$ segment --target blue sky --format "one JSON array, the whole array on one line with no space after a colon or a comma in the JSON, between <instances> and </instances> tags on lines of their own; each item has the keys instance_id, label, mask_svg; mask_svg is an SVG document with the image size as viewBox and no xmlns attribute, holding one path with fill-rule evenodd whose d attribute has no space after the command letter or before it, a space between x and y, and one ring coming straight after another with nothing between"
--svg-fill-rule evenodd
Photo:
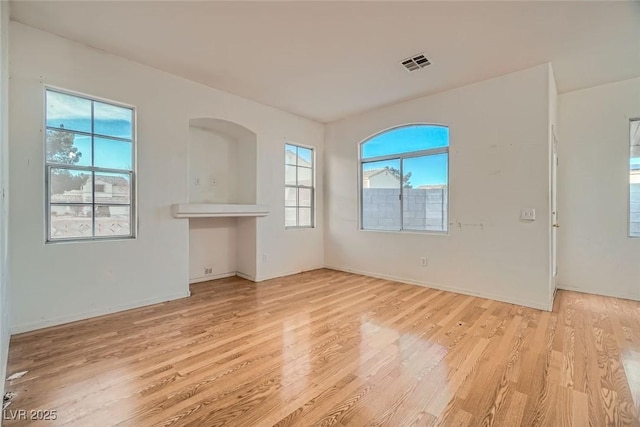
<instances>
[{"instance_id":1,"label":"blue sky","mask_svg":"<svg viewBox=\"0 0 640 427\"><path fill-rule=\"evenodd\" d=\"M98 134L117 138L132 139L132 130L133 110L52 91L47 91L47 126L82 132L92 132L92 103L93 105L93 131ZM132 159L133 147L131 142L95 137L93 147L94 166L107 168L128 170L132 169ZM91 166L92 152L91 136L75 134L74 145L82 155L77 164L83 166Z\"/></svg>"},{"instance_id":2,"label":"blue sky","mask_svg":"<svg viewBox=\"0 0 640 427\"><path fill-rule=\"evenodd\" d=\"M312 163L312 150L307 148L302 147L290 144L286 144L286 145L285 149L295 154L297 154L298 157L303 159L310 163Z\"/></svg>"},{"instance_id":3,"label":"blue sky","mask_svg":"<svg viewBox=\"0 0 640 427\"><path fill-rule=\"evenodd\" d=\"M449 146L449 128L441 126L423 126L409 126L395 129L375 136L362 145L362 159L416 151ZM414 188L423 185L447 184L448 171L448 154L443 154L424 157L405 159L403 167L404 174L411 172L410 183ZM363 165L364 170L379 169L387 166L399 169L400 160L391 160L387 161L367 163Z\"/></svg>"}]
</instances>

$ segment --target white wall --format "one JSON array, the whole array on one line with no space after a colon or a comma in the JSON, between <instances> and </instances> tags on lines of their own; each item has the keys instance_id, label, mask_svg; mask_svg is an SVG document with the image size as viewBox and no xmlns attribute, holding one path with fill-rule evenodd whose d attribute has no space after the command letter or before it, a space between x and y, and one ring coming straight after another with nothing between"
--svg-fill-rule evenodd
<instances>
[{"instance_id":1,"label":"white wall","mask_svg":"<svg viewBox=\"0 0 640 427\"><path fill-rule=\"evenodd\" d=\"M237 218L195 218L189 220L189 279L190 283L235 275L238 269L237 240ZM205 268L211 268L213 273L205 274ZM255 256L255 252L244 256Z\"/></svg>"},{"instance_id":2,"label":"white wall","mask_svg":"<svg viewBox=\"0 0 640 427\"><path fill-rule=\"evenodd\" d=\"M8 46L9 30L9 2L3 1L0 5L0 171L0 297L0 396L4 396L4 391L8 354L10 335L9 331L10 323L10 311L8 285L10 280L8 256L9 256L8 243L9 193L8 189L9 179L9 160L8 156L9 124L8 106L9 100L8 86L9 76Z\"/></svg>"},{"instance_id":3,"label":"white wall","mask_svg":"<svg viewBox=\"0 0 640 427\"><path fill-rule=\"evenodd\" d=\"M549 191L549 77L549 66L547 64L457 89L380 109L330 124L326 131L325 184L328 195L325 204L327 223L325 241L325 258L328 265L338 269L353 271L477 295L539 308L549 309L550 246ZM448 125L450 130L450 235L361 231L358 222L358 144L373 134L398 125L424 122ZM527 223L519 221L520 208L537 208L538 221ZM421 256L428 257L428 267L420 267Z\"/></svg>"},{"instance_id":4,"label":"white wall","mask_svg":"<svg viewBox=\"0 0 640 427\"><path fill-rule=\"evenodd\" d=\"M230 191L233 196L231 200L233 203L246 204L256 204L257 174L257 159L256 140L255 135L241 135L235 138L235 143L233 147L232 165L236 168L235 178L233 179Z\"/></svg>"},{"instance_id":5,"label":"white wall","mask_svg":"<svg viewBox=\"0 0 640 427\"><path fill-rule=\"evenodd\" d=\"M236 186L235 179L236 160L235 141L231 138L221 134L207 130L189 126L189 203L233 203L230 199L235 197L234 190ZM234 171L230 173L230 164L232 163Z\"/></svg>"},{"instance_id":6,"label":"white wall","mask_svg":"<svg viewBox=\"0 0 640 427\"><path fill-rule=\"evenodd\" d=\"M640 117L640 78L623 81L563 94L559 98L559 224L559 287L586 292L640 300L640 238L628 238L629 146L629 119Z\"/></svg>"},{"instance_id":7,"label":"white wall","mask_svg":"<svg viewBox=\"0 0 640 427\"><path fill-rule=\"evenodd\" d=\"M323 142L315 143L307 138L288 132L284 140L280 140L276 150L261 150L260 133L258 137L258 204L270 204L272 214L267 217L268 221L258 218L257 222L258 236L256 247L257 256L256 279L259 281L324 267L324 200L324 184L322 178L325 174ZM285 143L301 144L315 148L316 160L316 186L315 197L316 209L315 228L282 230L284 221L284 175L283 156ZM263 196L266 189L269 189L267 198ZM272 139L280 139L280 136L272 135ZM324 133L320 133L320 138L324 138Z\"/></svg>"},{"instance_id":8,"label":"white wall","mask_svg":"<svg viewBox=\"0 0 640 427\"><path fill-rule=\"evenodd\" d=\"M318 155L322 159L323 125L167 74L23 25L11 22L11 149L10 154L11 168L10 245L11 255L12 330L18 332L187 295L189 275L189 220L171 218L170 204L188 202L188 154L189 122L190 118L209 117L224 119L244 126L257 134L257 203L271 206L271 215L257 220L257 252L260 260L255 267L258 280L323 266L322 185L318 186L318 227L301 233L284 230L284 168L274 168L273 164L283 164L284 140L289 139L317 147ZM136 240L58 244L44 244L43 84L52 85L137 106L138 213L140 226ZM262 261L262 254L267 254L267 261Z\"/></svg>"}]
</instances>

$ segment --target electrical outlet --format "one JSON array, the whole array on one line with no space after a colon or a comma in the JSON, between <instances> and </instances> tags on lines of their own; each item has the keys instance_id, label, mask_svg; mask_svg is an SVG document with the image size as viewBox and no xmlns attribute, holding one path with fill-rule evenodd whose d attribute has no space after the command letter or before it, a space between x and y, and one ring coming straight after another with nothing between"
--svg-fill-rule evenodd
<instances>
[{"instance_id":1,"label":"electrical outlet","mask_svg":"<svg viewBox=\"0 0 640 427\"><path fill-rule=\"evenodd\" d=\"M195 180L195 186L200 186L201 182L200 177L196 177Z\"/></svg>"},{"instance_id":2,"label":"electrical outlet","mask_svg":"<svg viewBox=\"0 0 640 427\"><path fill-rule=\"evenodd\" d=\"M210 176L209 179L209 183L211 186L215 186L217 184L217 180L215 176Z\"/></svg>"},{"instance_id":3,"label":"electrical outlet","mask_svg":"<svg viewBox=\"0 0 640 427\"><path fill-rule=\"evenodd\" d=\"M264 262L268 261L268 257L267 254L263 254L262 259Z\"/></svg>"},{"instance_id":4,"label":"electrical outlet","mask_svg":"<svg viewBox=\"0 0 640 427\"><path fill-rule=\"evenodd\" d=\"M421 266L426 267L428 264L427 257L421 257L420 262L421 262Z\"/></svg>"},{"instance_id":5,"label":"electrical outlet","mask_svg":"<svg viewBox=\"0 0 640 427\"><path fill-rule=\"evenodd\" d=\"M205 275L212 274L212 267L208 267L210 268L206 268L204 269L204 273Z\"/></svg>"},{"instance_id":6,"label":"electrical outlet","mask_svg":"<svg viewBox=\"0 0 640 427\"><path fill-rule=\"evenodd\" d=\"M521 209L520 218L523 221L535 221L536 217L536 210L533 208L524 208L526 209Z\"/></svg>"}]
</instances>

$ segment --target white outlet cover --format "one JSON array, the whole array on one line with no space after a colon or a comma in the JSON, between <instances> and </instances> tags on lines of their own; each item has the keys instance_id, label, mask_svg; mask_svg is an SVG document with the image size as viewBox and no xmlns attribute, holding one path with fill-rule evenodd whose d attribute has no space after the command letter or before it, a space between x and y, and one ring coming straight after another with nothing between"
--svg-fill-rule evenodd
<instances>
[{"instance_id":1,"label":"white outlet cover","mask_svg":"<svg viewBox=\"0 0 640 427\"><path fill-rule=\"evenodd\" d=\"M523 208L525 209L521 209L520 215L520 219L524 221L535 221L536 217L536 210L533 208Z\"/></svg>"}]
</instances>

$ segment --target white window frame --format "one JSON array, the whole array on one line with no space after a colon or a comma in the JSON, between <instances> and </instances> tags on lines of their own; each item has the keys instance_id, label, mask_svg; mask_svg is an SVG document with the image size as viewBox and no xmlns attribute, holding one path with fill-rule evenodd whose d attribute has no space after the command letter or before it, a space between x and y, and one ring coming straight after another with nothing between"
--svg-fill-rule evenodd
<instances>
[{"instance_id":1,"label":"white window frame","mask_svg":"<svg viewBox=\"0 0 640 427\"><path fill-rule=\"evenodd\" d=\"M285 171L287 166L296 166L296 185L287 185L285 179L285 190L288 188L295 188L298 195L297 197L298 203L295 207L296 209L296 226L285 226L285 230L307 229L311 229L315 228L315 196L316 198L315 186L316 152L314 147L313 147L291 142L285 142L284 149L285 154L288 146L310 150L311 150L311 185L307 186L298 184L297 169L298 165L293 165L286 162L286 154L285 156ZM310 225L299 225L299 211L300 207L307 208L306 206L301 206L299 202L299 189L310 189L311 193L310 210ZM286 206L286 199L284 204L285 208L292 208L295 206Z\"/></svg>"},{"instance_id":2,"label":"white window frame","mask_svg":"<svg viewBox=\"0 0 640 427\"><path fill-rule=\"evenodd\" d=\"M627 212L628 218L627 224L628 228L628 234L629 238L634 239L640 239L640 233L635 235L632 231L631 210L632 199L631 198L631 183L629 179ZM631 169L630 162L632 153L631 152L631 148L633 142L631 138L631 127L634 122L640 122L640 117L636 117L629 119L629 160L627 163L629 166L629 174L631 173Z\"/></svg>"},{"instance_id":3,"label":"white window frame","mask_svg":"<svg viewBox=\"0 0 640 427\"><path fill-rule=\"evenodd\" d=\"M445 125L430 123L412 123L386 129L371 136L362 141L358 147L359 152L358 173L359 199L358 203L359 215L359 230L369 232L409 233L449 235L450 202L449 204L450 184L450 139L447 147L442 147L381 156L371 157L363 159L362 154L364 145L380 135L404 128L418 126L449 127ZM404 206L403 201L405 188L402 181L404 176L403 165L403 160L411 158L430 156L441 154L447 154L447 189L446 196L447 218L444 222L445 229L441 231L437 230L430 230L408 229L404 229ZM364 213L363 205L364 199L364 183L363 168L364 164L369 163L390 160L398 160L400 173L400 226L398 230L386 229L372 229L364 228L364 221L363 217Z\"/></svg>"},{"instance_id":4,"label":"white window frame","mask_svg":"<svg viewBox=\"0 0 640 427\"><path fill-rule=\"evenodd\" d=\"M136 124L137 112L134 106L115 101L52 86L45 85L43 94L44 98L44 128L43 137L45 185L45 232L46 238L45 243L84 242L90 241L123 240L135 239L137 234L136 183L137 155L137 128ZM69 129L65 130L76 134L88 136L92 138L92 166L81 166L73 164L68 164L51 163L47 161L47 130L60 130L60 128L47 126L47 92L55 92L91 101L91 132L76 131ZM107 173L128 174L130 183L129 204L129 214L130 222L128 235L106 236L96 236L96 218L95 211L97 206L105 205L105 203L96 203L95 196L95 173ZM51 169L65 169L85 171L92 174L92 203L57 202L51 203ZM90 205L92 210L92 236L64 238L51 238L51 205L56 206ZM93 101L105 104L132 110L132 130L131 139L132 140L94 133ZM132 148L131 170L106 168L93 166L94 148L93 138L96 136L107 139L131 142ZM128 206L125 204L116 204L120 206Z\"/></svg>"}]
</instances>

